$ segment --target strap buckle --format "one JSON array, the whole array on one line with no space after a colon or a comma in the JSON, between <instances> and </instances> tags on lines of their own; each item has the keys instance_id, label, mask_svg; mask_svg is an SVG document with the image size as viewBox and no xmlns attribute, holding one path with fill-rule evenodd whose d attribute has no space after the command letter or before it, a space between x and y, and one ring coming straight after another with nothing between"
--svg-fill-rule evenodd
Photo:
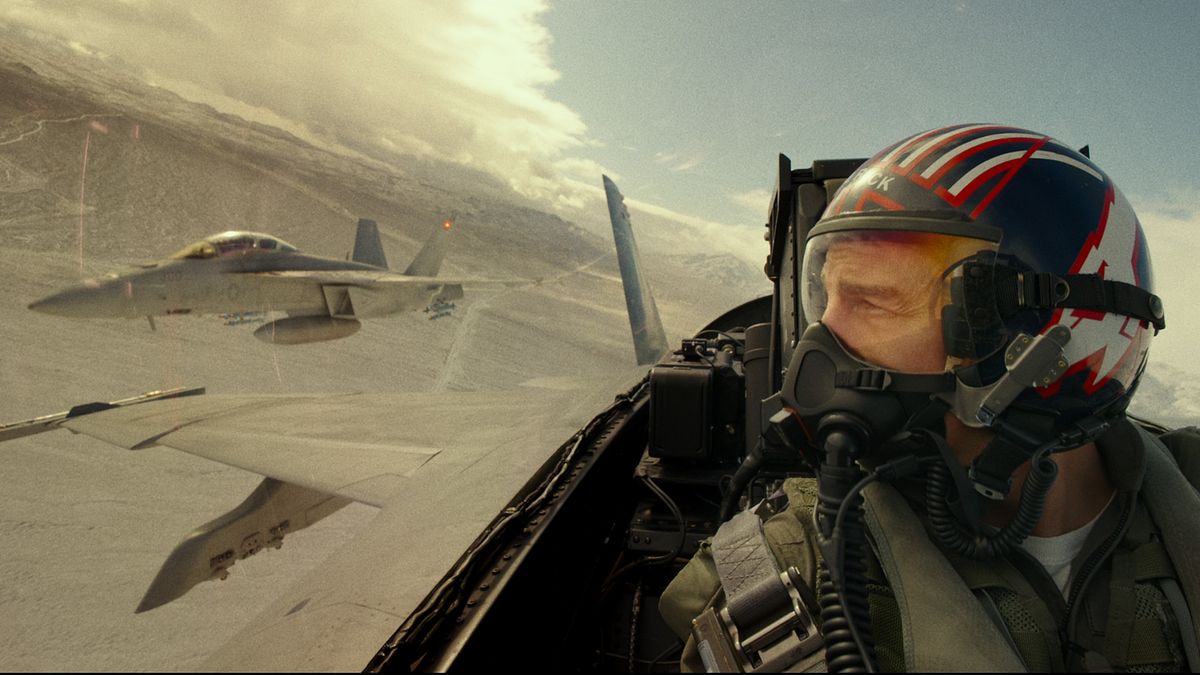
<instances>
[{"instance_id":1,"label":"strap buckle","mask_svg":"<svg viewBox=\"0 0 1200 675\"><path fill-rule=\"evenodd\" d=\"M823 639L798 589L798 572L793 567L777 575L760 580L745 592L759 598L761 603L770 603L769 611L760 605L757 615L765 617L747 626L739 626L727 606L717 610L711 606L693 621L693 633L706 672L779 672L785 669L802 672L819 669L824 666ZM785 592L779 593L780 585Z\"/></svg>"}]
</instances>

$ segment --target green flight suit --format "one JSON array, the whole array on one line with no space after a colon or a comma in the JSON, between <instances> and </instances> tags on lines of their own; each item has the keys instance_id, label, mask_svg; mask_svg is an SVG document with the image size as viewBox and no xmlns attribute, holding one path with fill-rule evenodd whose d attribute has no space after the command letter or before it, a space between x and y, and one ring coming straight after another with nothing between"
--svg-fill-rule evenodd
<instances>
[{"instance_id":1,"label":"green flight suit","mask_svg":"<svg viewBox=\"0 0 1200 675\"><path fill-rule=\"evenodd\" d=\"M1000 560L976 561L942 553L927 534L922 520L895 488L875 483L864 494L871 553L868 557L868 588L876 655L880 668L887 671L986 670L1165 672L1187 669L1180 622L1162 588L1180 588L1188 606L1200 607L1200 477L1200 431L1182 430L1157 438L1130 423L1121 423L1096 442L1116 493L1073 563L1066 600L1040 564L1022 551ZM688 642L680 665L687 671L703 670L690 631L691 618L724 598L707 541L664 593L659 607L669 626ZM810 480L788 482L789 508L764 522L764 534L781 568L794 565L812 588L817 588L818 552L811 513L816 489ZM1191 645L1200 641L1188 615L1182 625L1191 627Z\"/></svg>"}]
</instances>

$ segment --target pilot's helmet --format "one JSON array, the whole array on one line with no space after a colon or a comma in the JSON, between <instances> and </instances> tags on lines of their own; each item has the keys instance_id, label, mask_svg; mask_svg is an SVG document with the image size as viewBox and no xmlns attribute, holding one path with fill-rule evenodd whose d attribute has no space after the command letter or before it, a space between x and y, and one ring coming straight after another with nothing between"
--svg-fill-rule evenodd
<instances>
[{"instance_id":1,"label":"pilot's helmet","mask_svg":"<svg viewBox=\"0 0 1200 675\"><path fill-rule=\"evenodd\" d=\"M871 319L871 313L896 310L870 296L873 278L883 276L921 290L931 307L929 328L941 336L942 352L914 370L924 372L956 372L959 381L975 387L991 384L1006 372L1005 351L1019 334L1039 335L1060 324L1070 329L1061 376L1025 390L1013 405L1049 413L1061 424L1071 424L1087 416L1112 417L1124 411L1144 369L1152 335L1164 326L1161 302L1153 295L1151 259L1142 229L1127 199L1088 157L1043 134L994 124L972 124L939 128L904 139L869 159L844 183L808 236L800 292L805 316L814 321L845 311L858 312L856 327ZM856 353L851 329L829 325L849 352ZM865 304L834 307L830 303L854 303L857 296ZM878 356L859 352L854 354L867 362Z\"/></svg>"}]
</instances>

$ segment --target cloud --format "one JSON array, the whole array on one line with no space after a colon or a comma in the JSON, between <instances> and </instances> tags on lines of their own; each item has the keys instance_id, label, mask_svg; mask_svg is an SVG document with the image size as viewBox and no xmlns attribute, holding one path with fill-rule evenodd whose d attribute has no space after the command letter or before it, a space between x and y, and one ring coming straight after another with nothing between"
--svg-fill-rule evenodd
<instances>
[{"instance_id":1,"label":"cloud","mask_svg":"<svg viewBox=\"0 0 1200 675\"><path fill-rule=\"evenodd\" d=\"M178 0L13 0L0 9L0 21L30 27L74 42L78 50L101 57L110 55L142 71L147 80L214 107L380 158L394 152L433 156L501 175L520 194L554 203L571 184L543 171L576 150L594 145L579 114L549 97L544 89L559 78L548 53L553 38L539 20L548 7L544 0L516 0L500 3L477 0L368 0L352 3L331 3L314 0L245 3L238 0L211 0L201 3Z\"/></svg>"},{"instance_id":2,"label":"cloud","mask_svg":"<svg viewBox=\"0 0 1200 675\"><path fill-rule=\"evenodd\" d=\"M1154 364L1159 361L1200 376L1196 347L1200 334L1200 308L1194 300L1200 286L1193 275L1196 262L1200 255L1200 188L1175 188L1153 196L1132 195L1130 199L1143 226L1153 262L1155 291L1163 300L1168 327L1153 339L1150 357L1150 370L1154 373Z\"/></svg>"},{"instance_id":3,"label":"cloud","mask_svg":"<svg viewBox=\"0 0 1200 675\"><path fill-rule=\"evenodd\" d=\"M737 204L753 211L756 216L765 218L768 210L769 203L773 195L772 191L760 188L745 192L736 193L731 196L732 200Z\"/></svg>"},{"instance_id":4,"label":"cloud","mask_svg":"<svg viewBox=\"0 0 1200 675\"><path fill-rule=\"evenodd\" d=\"M703 159L697 156L682 161L671 167L671 171L678 172L687 172L702 163Z\"/></svg>"},{"instance_id":5,"label":"cloud","mask_svg":"<svg viewBox=\"0 0 1200 675\"><path fill-rule=\"evenodd\" d=\"M590 159L567 157L554 162L554 168L564 174L580 179L585 182L596 183L600 175L606 175L615 181L622 179L620 174Z\"/></svg>"},{"instance_id":6,"label":"cloud","mask_svg":"<svg viewBox=\"0 0 1200 675\"><path fill-rule=\"evenodd\" d=\"M663 152L656 152L654 155L654 160L657 164L668 166L669 170L676 172L685 172L689 171L702 163L703 159L702 155L694 155L689 157L685 157L677 153Z\"/></svg>"},{"instance_id":7,"label":"cloud","mask_svg":"<svg viewBox=\"0 0 1200 675\"><path fill-rule=\"evenodd\" d=\"M662 220L645 223L641 219L635 225L639 246L646 248L657 248L665 253L696 252L710 253L715 251L732 254L756 266L761 264L765 250L760 229L751 226L726 224L680 213L658 205L627 197L625 203L633 213L640 212Z\"/></svg>"},{"instance_id":8,"label":"cloud","mask_svg":"<svg viewBox=\"0 0 1200 675\"><path fill-rule=\"evenodd\" d=\"M600 173L619 179L618 173L582 155L604 144L590 136L578 113L550 97L546 89L559 78L548 53L553 39L541 22L548 0L363 0L352 3L294 0L274 2L155 0L11 0L0 7L0 22L36 30L74 44L76 52L132 68L149 82L222 111L278 127L323 147L338 147L385 161L397 154L431 157L481 169L505 180L517 192L578 222L596 223L605 212ZM758 264L762 238L748 228L717 223L632 199L629 207L644 214L638 236L670 252L727 249ZM703 163L703 152L658 153L653 158L667 171L688 172Z\"/></svg>"}]
</instances>

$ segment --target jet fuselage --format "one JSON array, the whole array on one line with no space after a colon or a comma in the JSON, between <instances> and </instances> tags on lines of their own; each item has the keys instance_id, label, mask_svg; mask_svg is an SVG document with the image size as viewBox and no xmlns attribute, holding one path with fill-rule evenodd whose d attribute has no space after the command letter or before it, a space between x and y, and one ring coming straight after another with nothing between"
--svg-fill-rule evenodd
<instances>
[{"instance_id":1,"label":"jet fuselage","mask_svg":"<svg viewBox=\"0 0 1200 675\"><path fill-rule=\"evenodd\" d=\"M252 250L244 254L238 253L217 258L170 260L131 272L87 280L79 285L30 304L29 308L41 312L77 318L129 318L189 313L204 314L280 311L296 314L323 314L328 310L322 283L306 278L270 274L281 272L323 272L346 271L387 273L383 269L357 262L338 260L293 252ZM413 296L412 301L396 303L422 309L429 303Z\"/></svg>"},{"instance_id":2,"label":"jet fuselage","mask_svg":"<svg viewBox=\"0 0 1200 675\"><path fill-rule=\"evenodd\" d=\"M375 221L360 219L352 258L341 260L305 254L290 244L268 234L231 230L194 242L164 261L150 264L130 272L86 280L82 284L30 304L30 310L76 318L129 318L181 314L265 315L276 311L289 315L261 327L254 335L269 342L296 344L345 337L358 329L360 319L439 306L462 297L462 284L437 278L451 224L449 219L437 226L404 273L389 271Z\"/></svg>"}]
</instances>

